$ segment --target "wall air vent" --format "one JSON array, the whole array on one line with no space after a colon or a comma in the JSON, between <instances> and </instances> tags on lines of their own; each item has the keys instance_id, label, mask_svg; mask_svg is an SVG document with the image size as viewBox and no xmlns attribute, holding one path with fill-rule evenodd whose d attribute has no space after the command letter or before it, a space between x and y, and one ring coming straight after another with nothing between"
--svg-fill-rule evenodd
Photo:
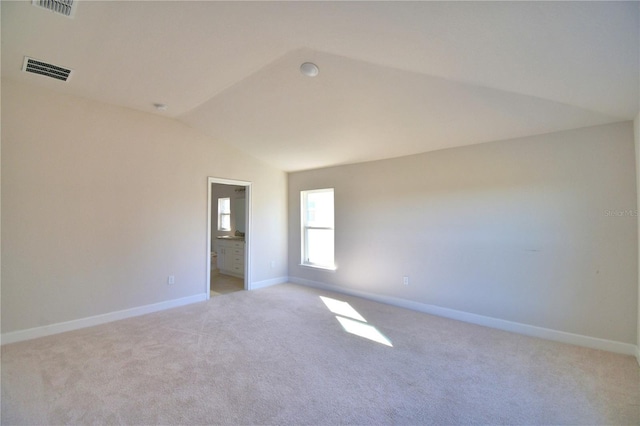
<instances>
[{"instance_id":1,"label":"wall air vent","mask_svg":"<svg viewBox=\"0 0 640 426\"><path fill-rule=\"evenodd\" d=\"M66 82L69 78L71 74L72 70L58 66L46 63L29 57L25 57L23 64L23 71L37 74L49 77Z\"/></svg>"},{"instance_id":2,"label":"wall air vent","mask_svg":"<svg viewBox=\"0 0 640 426\"><path fill-rule=\"evenodd\" d=\"M32 0L32 4L39 7L44 8L53 12L59 14L69 17L73 17L75 13L75 9L77 5L77 0Z\"/></svg>"}]
</instances>

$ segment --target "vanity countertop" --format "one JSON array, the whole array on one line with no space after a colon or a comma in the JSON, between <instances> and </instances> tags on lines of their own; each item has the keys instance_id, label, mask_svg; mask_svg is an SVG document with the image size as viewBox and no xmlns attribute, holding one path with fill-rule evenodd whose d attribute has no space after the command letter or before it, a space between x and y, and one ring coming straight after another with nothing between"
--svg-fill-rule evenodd
<instances>
[{"instance_id":1,"label":"vanity countertop","mask_svg":"<svg viewBox=\"0 0 640 426\"><path fill-rule=\"evenodd\" d=\"M217 239L227 240L238 241L244 241L245 239L244 237L236 236L218 236Z\"/></svg>"}]
</instances>

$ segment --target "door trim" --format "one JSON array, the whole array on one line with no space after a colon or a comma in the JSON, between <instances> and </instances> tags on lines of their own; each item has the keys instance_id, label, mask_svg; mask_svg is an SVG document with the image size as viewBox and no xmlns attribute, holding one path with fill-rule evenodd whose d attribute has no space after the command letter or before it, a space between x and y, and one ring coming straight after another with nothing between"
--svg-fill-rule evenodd
<instances>
[{"instance_id":1,"label":"door trim","mask_svg":"<svg viewBox=\"0 0 640 426\"><path fill-rule=\"evenodd\" d=\"M252 234L251 229L251 216L252 209L251 196L252 182L213 177L207 177L208 194L207 198L208 202L207 215L207 225L206 284L205 291L207 301L210 297L211 263L211 255L212 247L211 243L212 229L212 214L213 210L212 189L212 184L220 184L241 186L245 186L245 243L244 282L244 290L251 290L251 259L250 255L251 239Z\"/></svg>"}]
</instances>

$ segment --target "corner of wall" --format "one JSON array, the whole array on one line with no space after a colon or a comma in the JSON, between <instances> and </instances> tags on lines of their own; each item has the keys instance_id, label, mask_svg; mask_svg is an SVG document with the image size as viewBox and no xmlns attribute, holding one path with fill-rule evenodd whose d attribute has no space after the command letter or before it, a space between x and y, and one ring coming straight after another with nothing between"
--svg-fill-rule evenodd
<instances>
[{"instance_id":1,"label":"corner of wall","mask_svg":"<svg viewBox=\"0 0 640 426\"><path fill-rule=\"evenodd\" d=\"M636 162L636 185L638 209L640 212L640 111L634 120L634 139ZM638 303L637 307L638 313L637 336L636 345L636 359L640 365L640 215L638 218L638 241L639 247L638 254L639 252L638 267Z\"/></svg>"}]
</instances>

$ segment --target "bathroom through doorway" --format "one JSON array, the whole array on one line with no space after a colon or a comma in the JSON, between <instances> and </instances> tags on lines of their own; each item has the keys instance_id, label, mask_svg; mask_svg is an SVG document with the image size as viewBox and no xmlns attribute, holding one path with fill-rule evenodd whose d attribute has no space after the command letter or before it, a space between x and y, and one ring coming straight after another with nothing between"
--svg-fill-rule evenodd
<instances>
[{"instance_id":1,"label":"bathroom through doorway","mask_svg":"<svg viewBox=\"0 0 640 426\"><path fill-rule=\"evenodd\" d=\"M250 244L251 182L220 178L208 177L208 233L207 292L207 298L218 296L237 291L250 289Z\"/></svg>"}]
</instances>

